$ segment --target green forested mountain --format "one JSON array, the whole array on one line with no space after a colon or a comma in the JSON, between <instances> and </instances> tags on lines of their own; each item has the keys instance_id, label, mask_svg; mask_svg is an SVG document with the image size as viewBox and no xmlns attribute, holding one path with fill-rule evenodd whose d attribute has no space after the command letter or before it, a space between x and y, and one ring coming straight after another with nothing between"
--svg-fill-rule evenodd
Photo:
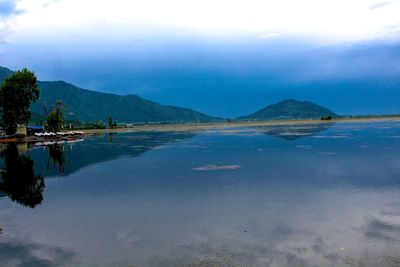
<instances>
[{"instance_id":1,"label":"green forested mountain","mask_svg":"<svg viewBox=\"0 0 400 267\"><path fill-rule=\"evenodd\" d=\"M96 92L79 88L71 84L61 81L55 82L40 82L39 86L41 90L41 97L38 103L32 106L32 111L39 114L43 114L43 103L45 102L48 107L55 104L58 99L62 100L68 119L80 121L96 121L100 120L107 121L108 116L111 114L115 121L128 123L133 122L173 122L208 121L216 119L190 109L176 107L172 106L162 105L142 98L136 95L132 95L122 96L113 94Z\"/></svg>"},{"instance_id":2,"label":"green forested mountain","mask_svg":"<svg viewBox=\"0 0 400 267\"><path fill-rule=\"evenodd\" d=\"M102 93L83 89L62 81L54 81L50 82L42 81L39 84L41 95L39 101L31 106L32 111L36 117L44 116L44 102L49 109L58 100L62 100L63 106L66 112L66 119L78 121L95 122L100 120L107 122L108 116L112 115L113 119L119 122L129 123L134 122L183 122L212 121L218 119L190 109L166 105L162 105L142 98L136 95L128 95L124 96L106 93ZM1 81L13 73L10 69L0 67L0 77Z\"/></svg>"},{"instance_id":3,"label":"green forested mountain","mask_svg":"<svg viewBox=\"0 0 400 267\"><path fill-rule=\"evenodd\" d=\"M240 118L238 119L251 120L266 120L289 119L318 119L322 117L337 117L337 114L330 110L326 108L316 104L309 101L297 101L292 99L288 99L272 105L267 106L264 108L246 116Z\"/></svg>"}]
</instances>

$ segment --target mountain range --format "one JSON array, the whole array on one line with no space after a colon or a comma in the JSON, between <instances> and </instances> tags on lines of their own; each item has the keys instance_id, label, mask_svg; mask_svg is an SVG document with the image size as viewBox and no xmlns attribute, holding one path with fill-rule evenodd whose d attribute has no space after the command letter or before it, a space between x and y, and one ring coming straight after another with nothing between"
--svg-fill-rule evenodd
<instances>
[{"instance_id":1,"label":"mountain range","mask_svg":"<svg viewBox=\"0 0 400 267\"><path fill-rule=\"evenodd\" d=\"M39 101L31 105L31 110L37 118L45 115L44 108L44 104L49 108L55 105L57 100L62 100L65 116L67 120L92 122L96 122L100 120L107 121L110 114L115 121L123 123L140 122L156 122L160 123L171 122L199 122L214 121L219 119L187 108L183 108L167 105L163 105L147 100L136 95L128 95L124 96L113 94L96 92L80 88L72 84L62 81L39 81L38 83L41 91ZM1 66L0 71L0 79L2 81L14 72Z\"/></svg>"},{"instance_id":2,"label":"mountain range","mask_svg":"<svg viewBox=\"0 0 400 267\"><path fill-rule=\"evenodd\" d=\"M119 95L108 93L97 92L81 88L64 81L38 81L41 92L39 102L32 104L31 109L34 118L43 118L45 114L44 107L50 108L58 100L62 101L66 119L68 120L90 122L107 121L110 114L115 121L122 123L172 123L195 122L208 122L222 120L222 119L204 114L200 112L187 108L159 104L136 95ZM328 109L308 101L302 102L290 99L266 107L249 115L238 118L238 120L264 120L287 119L306 119L319 118L327 116L337 117L338 115ZM4 67L0 67L0 82L14 73L9 69Z\"/></svg>"}]
</instances>

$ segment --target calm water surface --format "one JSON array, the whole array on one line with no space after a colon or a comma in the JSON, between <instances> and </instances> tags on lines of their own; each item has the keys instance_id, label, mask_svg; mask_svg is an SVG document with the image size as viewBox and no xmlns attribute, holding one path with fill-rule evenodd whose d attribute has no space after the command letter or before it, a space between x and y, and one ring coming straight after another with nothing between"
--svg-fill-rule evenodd
<instances>
[{"instance_id":1,"label":"calm water surface","mask_svg":"<svg viewBox=\"0 0 400 267\"><path fill-rule=\"evenodd\" d=\"M2 147L2 172L0 180L0 266L400 266L400 122L380 122L244 128L189 132L107 134L71 144L44 146L11 145Z\"/></svg>"}]
</instances>

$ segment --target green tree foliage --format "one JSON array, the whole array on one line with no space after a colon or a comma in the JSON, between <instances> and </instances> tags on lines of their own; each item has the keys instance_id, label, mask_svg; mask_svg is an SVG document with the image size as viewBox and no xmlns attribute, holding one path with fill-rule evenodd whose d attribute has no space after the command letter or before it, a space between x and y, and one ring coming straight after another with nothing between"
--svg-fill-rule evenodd
<instances>
[{"instance_id":1,"label":"green tree foliage","mask_svg":"<svg viewBox=\"0 0 400 267\"><path fill-rule=\"evenodd\" d=\"M32 102L36 102L39 98L40 92L35 74L27 69L22 70L17 72L5 79L0 89L0 105L2 113L3 124L7 134L14 134L19 123L27 124L30 120L32 115L30 111L30 106Z\"/></svg>"},{"instance_id":2,"label":"green tree foliage","mask_svg":"<svg viewBox=\"0 0 400 267\"><path fill-rule=\"evenodd\" d=\"M113 119L112 115L109 115L108 118L108 124L109 128L112 128L113 126Z\"/></svg>"},{"instance_id":3,"label":"green tree foliage","mask_svg":"<svg viewBox=\"0 0 400 267\"><path fill-rule=\"evenodd\" d=\"M99 120L95 125L96 128L99 129L105 129L106 127L106 126L102 120Z\"/></svg>"},{"instance_id":4,"label":"green tree foliage","mask_svg":"<svg viewBox=\"0 0 400 267\"><path fill-rule=\"evenodd\" d=\"M64 119L64 113L62 109L62 106L61 101L57 101L57 108L51 108L50 112L47 115L47 128L51 131L61 131L62 126Z\"/></svg>"}]
</instances>

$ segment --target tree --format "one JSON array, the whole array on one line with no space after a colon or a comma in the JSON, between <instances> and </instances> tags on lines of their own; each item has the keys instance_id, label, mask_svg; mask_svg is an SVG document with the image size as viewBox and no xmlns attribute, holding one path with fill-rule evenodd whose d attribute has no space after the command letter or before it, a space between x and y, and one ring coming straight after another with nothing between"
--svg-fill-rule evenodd
<instances>
[{"instance_id":1,"label":"tree","mask_svg":"<svg viewBox=\"0 0 400 267\"><path fill-rule=\"evenodd\" d=\"M109 128L112 128L113 126L113 119L112 115L109 115L108 118L108 124Z\"/></svg>"},{"instance_id":2,"label":"tree","mask_svg":"<svg viewBox=\"0 0 400 267\"><path fill-rule=\"evenodd\" d=\"M99 120L95 125L96 128L98 129L102 129L106 128L106 127L103 121L101 120Z\"/></svg>"},{"instance_id":3,"label":"tree","mask_svg":"<svg viewBox=\"0 0 400 267\"><path fill-rule=\"evenodd\" d=\"M26 69L17 72L5 79L0 89L0 105L2 113L3 125L7 134L14 134L17 128L17 124L21 123L26 124L30 121L32 115L30 111L30 106L32 102L36 102L39 98L40 94L40 90L37 83L37 79L34 73Z\"/></svg>"},{"instance_id":4,"label":"tree","mask_svg":"<svg viewBox=\"0 0 400 267\"><path fill-rule=\"evenodd\" d=\"M47 116L47 126L50 131L61 131L63 120L64 122L64 114L62 108L62 103L59 99L57 102L57 108L55 108L51 107L50 112L47 112L47 110L45 107L45 112Z\"/></svg>"}]
</instances>

